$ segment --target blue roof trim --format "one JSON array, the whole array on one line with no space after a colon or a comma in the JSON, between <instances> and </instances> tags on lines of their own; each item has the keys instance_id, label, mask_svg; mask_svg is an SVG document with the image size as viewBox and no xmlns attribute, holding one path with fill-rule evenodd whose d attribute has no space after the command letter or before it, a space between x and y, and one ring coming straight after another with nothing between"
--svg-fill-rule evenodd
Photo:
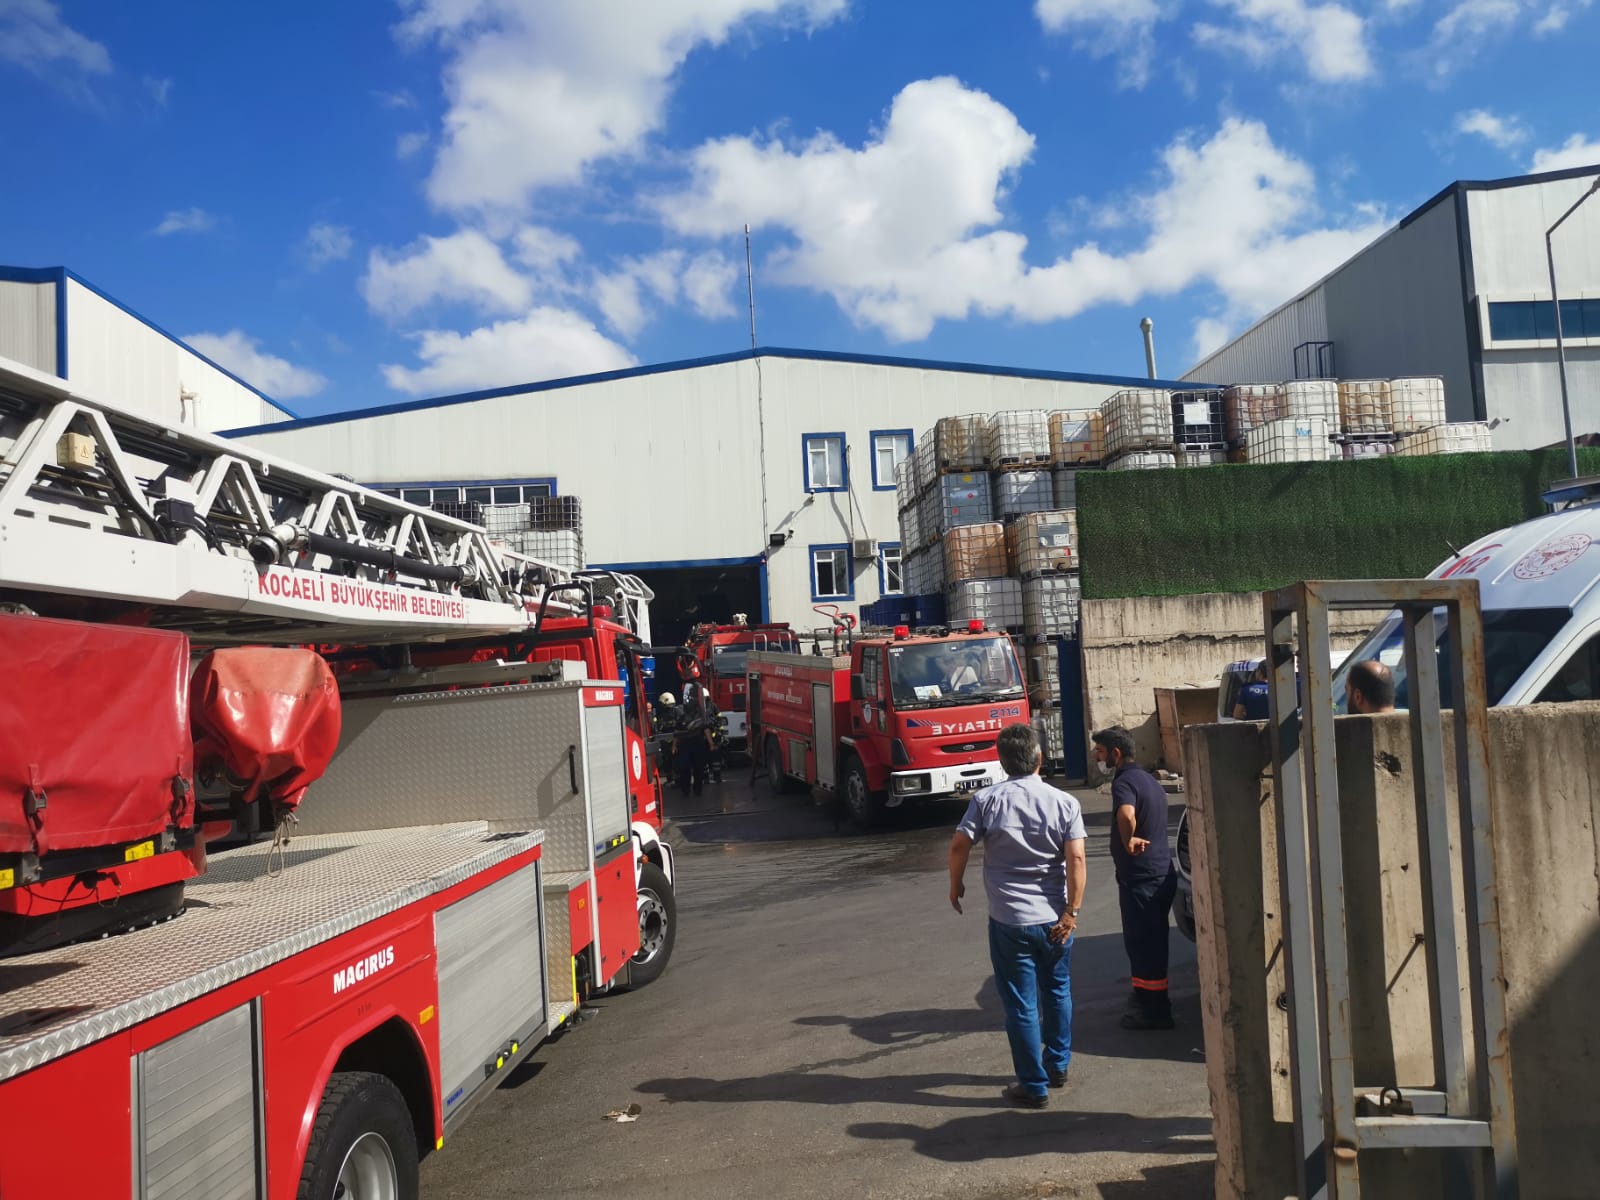
<instances>
[{"instance_id":1,"label":"blue roof trim","mask_svg":"<svg viewBox=\"0 0 1600 1200\"><path fill-rule=\"evenodd\" d=\"M765 358L777 358L956 372L1052 381L1097 384L1118 387L1154 387L1171 390L1202 390L1216 385L1195 382L1090 374L946 361L782 347L760 348L584 375L505 386L497 388L337 412L285 422L220 431L220 435L233 437L326 425L511 396L532 394L566 388Z\"/></svg>"},{"instance_id":2,"label":"blue roof trim","mask_svg":"<svg viewBox=\"0 0 1600 1200\"><path fill-rule=\"evenodd\" d=\"M590 569L621 571L633 573L674 569L745 566L760 565L764 571L766 560L764 554L745 557L696 559L665 561L633 562L590 564Z\"/></svg>"},{"instance_id":3,"label":"blue roof trim","mask_svg":"<svg viewBox=\"0 0 1600 1200\"><path fill-rule=\"evenodd\" d=\"M199 351L180 338L68 268L27 268L0 266L0 281L34 283L55 282L58 286L57 302L58 346L58 374L66 379L66 280L74 282L193 355L293 420L299 420L299 414L283 403L274 399Z\"/></svg>"}]
</instances>

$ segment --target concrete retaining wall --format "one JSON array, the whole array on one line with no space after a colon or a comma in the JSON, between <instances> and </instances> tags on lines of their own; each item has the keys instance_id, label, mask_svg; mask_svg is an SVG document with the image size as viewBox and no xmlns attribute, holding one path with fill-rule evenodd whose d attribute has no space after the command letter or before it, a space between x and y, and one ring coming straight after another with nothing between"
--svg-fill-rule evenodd
<instances>
[{"instance_id":1,"label":"concrete retaining wall","mask_svg":"<svg viewBox=\"0 0 1600 1200\"><path fill-rule=\"evenodd\" d=\"M1121 723L1133 733L1140 762L1179 770L1179 763L1164 762L1154 689L1214 686L1226 663L1265 655L1264 621L1260 593L1238 593L1084 601L1081 609L1086 717L1090 731ZM1335 649L1352 649L1374 623L1372 613L1334 613Z\"/></svg>"},{"instance_id":2,"label":"concrete retaining wall","mask_svg":"<svg viewBox=\"0 0 1600 1200\"><path fill-rule=\"evenodd\" d=\"M1493 829L1523 1196L1591 1197L1600 1171L1600 1140L1592 1133L1600 1102L1600 1025L1592 1017L1600 972L1600 703L1493 710L1490 716ZM1283 992L1274 813L1264 726L1236 723L1185 730L1199 965L1207 1062L1217 1148L1216 1195L1222 1197L1285 1197L1294 1193L1285 1013L1277 1004ZM1425 962L1417 944L1423 929L1410 741L1404 713L1377 718L1347 717L1337 722L1357 1077L1362 1084L1425 1085L1433 1078ZM1364 1196L1445 1195L1439 1155L1389 1153L1362 1157Z\"/></svg>"}]
</instances>

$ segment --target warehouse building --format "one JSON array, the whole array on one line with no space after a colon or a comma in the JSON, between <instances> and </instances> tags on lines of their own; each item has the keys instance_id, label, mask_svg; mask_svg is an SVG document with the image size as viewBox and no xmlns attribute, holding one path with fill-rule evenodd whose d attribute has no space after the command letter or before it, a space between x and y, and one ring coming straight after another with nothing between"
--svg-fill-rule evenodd
<instances>
[{"instance_id":1,"label":"warehouse building","mask_svg":"<svg viewBox=\"0 0 1600 1200\"><path fill-rule=\"evenodd\" d=\"M1093 409L1121 388L1152 385L1148 380L783 349L759 350L372 408L231 431L231 435L300 463L344 474L423 504L512 504L555 494L581 497L584 549L588 562L638 573L656 590L657 640L680 638L694 620L728 620L735 612L810 628L826 623L813 606L835 604L848 611L904 589L895 487L895 468L940 416L1019 409Z\"/></svg>"},{"instance_id":2,"label":"warehouse building","mask_svg":"<svg viewBox=\"0 0 1600 1200\"><path fill-rule=\"evenodd\" d=\"M1183 378L1229 384L1329 377L1352 379L1434 375L1444 377L1450 421L1495 421L1495 449L1530 449L1565 439L1545 233L1590 188L1600 166L1492 181L1453 183L1370 246L1193 367ZM1600 196L1568 218L1553 238L1575 434L1600 432Z\"/></svg>"},{"instance_id":3,"label":"warehouse building","mask_svg":"<svg viewBox=\"0 0 1600 1200\"><path fill-rule=\"evenodd\" d=\"M69 380L91 395L104 396L170 423L187 425L205 432L291 419L294 413L73 272L61 267L36 269L0 266L0 356Z\"/></svg>"}]
</instances>

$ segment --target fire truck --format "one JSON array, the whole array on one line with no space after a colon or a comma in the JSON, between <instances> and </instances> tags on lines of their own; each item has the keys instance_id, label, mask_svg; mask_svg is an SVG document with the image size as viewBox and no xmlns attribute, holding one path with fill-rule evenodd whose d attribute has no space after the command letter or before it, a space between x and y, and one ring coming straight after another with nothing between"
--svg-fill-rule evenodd
<instances>
[{"instance_id":1,"label":"fire truck","mask_svg":"<svg viewBox=\"0 0 1600 1200\"><path fill-rule=\"evenodd\" d=\"M660 974L675 926L671 849L660 839L660 791L644 752L643 690L621 677L649 649L643 586L624 577L576 576L497 550L481 528L77 392L62 381L0 359L0 649L7 667L0 722L0 1189L6 1200L69 1196L339 1198L416 1197L418 1157L439 1149L488 1093L597 991Z\"/></svg>"},{"instance_id":2,"label":"fire truck","mask_svg":"<svg viewBox=\"0 0 1600 1200\"><path fill-rule=\"evenodd\" d=\"M709 689L711 697L727 722L727 748L733 752L745 752L748 747L747 710L747 659L752 651L798 653L800 642L788 623L767 623L750 625L743 614L735 614L732 624L702 624L695 627L686 643L686 654L681 661L680 672L688 682L700 683Z\"/></svg>"},{"instance_id":3,"label":"fire truck","mask_svg":"<svg viewBox=\"0 0 1600 1200\"><path fill-rule=\"evenodd\" d=\"M1001 728L1031 720L1026 691L1014 647L1006 633L987 631L976 621L964 631L912 635L906 626L849 637L831 653L753 652L748 656L750 743L774 790L787 791L803 786L838 792L853 819L866 828L881 822L888 808L963 795L1003 779L996 747Z\"/></svg>"}]
</instances>

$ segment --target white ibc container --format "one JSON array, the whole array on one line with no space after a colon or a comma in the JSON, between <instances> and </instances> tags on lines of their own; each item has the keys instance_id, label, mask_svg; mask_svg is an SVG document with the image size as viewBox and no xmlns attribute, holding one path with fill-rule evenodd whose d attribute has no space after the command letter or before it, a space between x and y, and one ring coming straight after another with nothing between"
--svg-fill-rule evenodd
<instances>
[{"instance_id":1,"label":"white ibc container","mask_svg":"<svg viewBox=\"0 0 1600 1200\"><path fill-rule=\"evenodd\" d=\"M1329 432L1337 430L1339 421L1338 384L1332 380L1295 380L1286 382L1282 385L1286 410L1282 416L1299 419L1323 420Z\"/></svg>"},{"instance_id":2,"label":"white ibc container","mask_svg":"<svg viewBox=\"0 0 1600 1200\"><path fill-rule=\"evenodd\" d=\"M925 595L944 591L945 585L944 552L942 543L936 541L933 545L925 547L908 561L907 591L915 595Z\"/></svg>"},{"instance_id":3,"label":"white ibc container","mask_svg":"<svg viewBox=\"0 0 1600 1200\"><path fill-rule=\"evenodd\" d=\"M983 622L985 628L1022 633L1022 582L1008 578L1000 579L957 581L949 585L947 601L948 618L952 626L959 628L974 620Z\"/></svg>"},{"instance_id":4,"label":"white ibc container","mask_svg":"<svg viewBox=\"0 0 1600 1200\"><path fill-rule=\"evenodd\" d=\"M1151 450L1127 453L1106 464L1105 469L1109 471L1150 470L1173 468L1177 467L1177 456L1172 450Z\"/></svg>"},{"instance_id":5,"label":"white ibc container","mask_svg":"<svg viewBox=\"0 0 1600 1200\"><path fill-rule=\"evenodd\" d=\"M557 566L569 572L575 572L585 568L581 536L575 530L551 530L547 531L523 531L507 535L507 541L511 548L519 553Z\"/></svg>"},{"instance_id":6,"label":"white ibc container","mask_svg":"<svg viewBox=\"0 0 1600 1200\"><path fill-rule=\"evenodd\" d=\"M1065 410L1052 413L1049 419L1050 449L1052 462L1059 466L1099 463L1105 456L1103 417L1099 410Z\"/></svg>"},{"instance_id":7,"label":"white ibc container","mask_svg":"<svg viewBox=\"0 0 1600 1200\"><path fill-rule=\"evenodd\" d=\"M1026 667L1030 701L1039 706L1059 707L1061 701L1061 692L1059 676L1059 650L1054 644L1028 646L1026 654Z\"/></svg>"},{"instance_id":8,"label":"white ibc container","mask_svg":"<svg viewBox=\"0 0 1600 1200\"><path fill-rule=\"evenodd\" d=\"M1142 389L1125 389L1114 394L1101 406L1106 452L1112 456L1144 448L1170 448L1174 443L1172 396L1168 390Z\"/></svg>"},{"instance_id":9,"label":"white ibc container","mask_svg":"<svg viewBox=\"0 0 1600 1200\"><path fill-rule=\"evenodd\" d=\"M902 547L909 551L920 547L924 540L920 526L918 507L914 502L911 507L902 510L898 515L898 522Z\"/></svg>"},{"instance_id":10,"label":"white ibc container","mask_svg":"<svg viewBox=\"0 0 1600 1200\"><path fill-rule=\"evenodd\" d=\"M1013 410L994 413L989 419L986 430L986 458L989 466L1047 464L1050 457L1050 436L1048 415L1042 410Z\"/></svg>"},{"instance_id":11,"label":"white ibc container","mask_svg":"<svg viewBox=\"0 0 1600 1200\"><path fill-rule=\"evenodd\" d=\"M968 471L984 467L988 418L980 413L939 418L934 431L936 469L940 471Z\"/></svg>"},{"instance_id":12,"label":"white ibc container","mask_svg":"<svg viewBox=\"0 0 1600 1200\"><path fill-rule=\"evenodd\" d=\"M1330 438L1328 423L1323 418L1289 418L1268 423L1250 432L1247 444L1247 461L1253 464L1329 461L1335 457L1335 448Z\"/></svg>"},{"instance_id":13,"label":"white ibc container","mask_svg":"<svg viewBox=\"0 0 1600 1200\"><path fill-rule=\"evenodd\" d=\"M997 472L992 476L991 484L995 513L1002 519L1029 513L1050 511L1055 508L1053 481L1049 469L1034 469Z\"/></svg>"},{"instance_id":14,"label":"white ibc container","mask_svg":"<svg viewBox=\"0 0 1600 1200\"><path fill-rule=\"evenodd\" d=\"M917 492L915 481L914 456L902 460L896 467L895 489L897 510L903 511L914 504Z\"/></svg>"},{"instance_id":15,"label":"white ibc container","mask_svg":"<svg viewBox=\"0 0 1600 1200\"><path fill-rule=\"evenodd\" d=\"M1043 575L1022 583L1023 611L1023 629L1027 634L1039 636L1073 637L1081 608L1081 592L1077 574Z\"/></svg>"},{"instance_id":16,"label":"white ibc container","mask_svg":"<svg viewBox=\"0 0 1600 1200\"><path fill-rule=\"evenodd\" d=\"M1402 456L1412 456L1478 452L1486 452L1492 449L1489 427L1485 422L1441 424L1404 438L1399 443L1396 454Z\"/></svg>"},{"instance_id":17,"label":"white ibc container","mask_svg":"<svg viewBox=\"0 0 1600 1200\"><path fill-rule=\"evenodd\" d=\"M1338 387L1340 415L1340 427L1346 435L1382 435L1392 432L1392 412L1389 380L1355 380L1339 382Z\"/></svg>"},{"instance_id":18,"label":"white ibc container","mask_svg":"<svg viewBox=\"0 0 1600 1200\"><path fill-rule=\"evenodd\" d=\"M1447 420L1444 383L1441 377L1404 377L1388 381L1393 431L1398 434L1414 433L1445 424Z\"/></svg>"},{"instance_id":19,"label":"white ibc container","mask_svg":"<svg viewBox=\"0 0 1600 1200\"><path fill-rule=\"evenodd\" d=\"M1288 416L1286 396L1282 384L1241 384L1229 387L1224 391L1224 406L1227 437L1230 442L1237 442L1245 438L1251 430L1269 422Z\"/></svg>"},{"instance_id":20,"label":"white ibc container","mask_svg":"<svg viewBox=\"0 0 1600 1200\"><path fill-rule=\"evenodd\" d=\"M933 486L938 473L934 432L925 433L912 454L914 486L916 492L920 493Z\"/></svg>"},{"instance_id":21,"label":"white ibc container","mask_svg":"<svg viewBox=\"0 0 1600 1200\"><path fill-rule=\"evenodd\" d=\"M1357 461L1392 456L1396 451L1396 443L1392 440L1367 440L1363 441L1348 441L1342 446L1343 458L1348 461Z\"/></svg>"},{"instance_id":22,"label":"white ibc container","mask_svg":"<svg viewBox=\"0 0 1600 1200\"><path fill-rule=\"evenodd\" d=\"M1180 448L1176 454L1177 466L1187 468L1220 465L1225 465L1228 460L1227 450Z\"/></svg>"},{"instance_id":23,"label":"white ibc container","mask_svg":"<svg viewBox=\"0 0 1600 1200\"><path fill-rule=\"evenodd\" d=\"M1054 506L1057 510L1077 508L1077 470L1073 468L1058 468L1053 471L1053 492Z\"/></svg>"},{"instance_id":24,"label":"white ibc container","mask_svg":"<svg viewBox=\"0 0 1600 1200\"><path fill-rule=\"evenodd\" d=\"M941 497L938 489L928 489L916 501L917 518L916 525L923 544L937 539L941 531L940 515L941 511Z\"/></svg>"}]
</instances>

